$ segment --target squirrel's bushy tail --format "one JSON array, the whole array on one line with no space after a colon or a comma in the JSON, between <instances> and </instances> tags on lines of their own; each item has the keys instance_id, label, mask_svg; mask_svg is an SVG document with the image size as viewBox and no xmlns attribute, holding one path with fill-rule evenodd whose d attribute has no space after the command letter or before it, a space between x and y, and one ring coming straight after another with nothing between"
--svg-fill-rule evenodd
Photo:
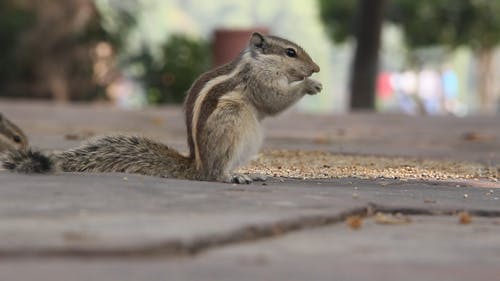
<instances>
[{"instance_id":1,"label":"squirrel's bushy tail","mask_svg":"<svg viewBox=\"0 0 500 281\"><path fill-rule=\"evenodd\" d=\"M4 154L1 160L2 165L5 169L20 173L25 173L29 174L34 173L46 173L53 172L54 168L54 163L52 159L48 156L39 151L34 150L30 148L31 149L17 150L10 150Z\"/></svg>"},{"instance_id":2,"label":"squirrel's bushy tail","mask_svg":"<svg viewBox=\"0 0 500 281\"><path fill-rule=\"evenodd\" d=\"M193 160L183 155L163 144L143 137L116 135L113 136L106 136L90 140L79 147L61 152L52 153L47 155L33 149L21 150L13 150L6 153L1 162L5 169L21 173L48 173L57 171L68 172L120 172L165 177L191 179L198 179Z\"/></svg>"}]
</instances>

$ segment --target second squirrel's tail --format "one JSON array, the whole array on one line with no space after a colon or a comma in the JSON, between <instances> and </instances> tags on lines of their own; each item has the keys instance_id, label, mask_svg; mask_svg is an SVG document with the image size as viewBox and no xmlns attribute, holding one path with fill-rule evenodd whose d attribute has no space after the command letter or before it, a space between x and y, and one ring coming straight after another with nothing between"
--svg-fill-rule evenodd
<instances>
[{"instance_id":1,"label":"second squirrel's tail","mask_svg":"<svg viewBox=\"0 0 500 281\"><path fill-rule=\"evenodd\" d=\"M30 148L31 149L17 150L11 150L5 153L2 159L2 165L5 169L21 173L48 173L54 171L54 163L52 159L48 156L39 151L34 150Z\"/></svg>"}]
</instances>

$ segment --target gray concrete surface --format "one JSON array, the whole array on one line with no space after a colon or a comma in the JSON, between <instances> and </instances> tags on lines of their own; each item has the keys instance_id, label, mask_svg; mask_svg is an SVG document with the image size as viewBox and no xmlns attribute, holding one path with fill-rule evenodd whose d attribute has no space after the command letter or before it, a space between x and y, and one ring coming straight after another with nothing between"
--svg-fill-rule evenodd
<instances>
[{"instance_id":1,"label":"gray concrete surface","mask_svg":"<svg viewBox=\"0 0 500 281\"><path fill-rule=\"evenodd\" d=\"M454 280L496 280L499 275L500 251L497 244L500 224L484 219L476 219L469 225L459 225L454 217L413 217L413 222L407 225L379 225L370 220L366 221L360 230L355 231L341 225L295 233L277 238L219 248L195 257L166 260L157 258L101 259L84 259L68 258L16 260L3 261L0 265L0 276L18 277L10 280L59 280L62 275L67 281L78 280L382 280Z\"/></svg>"},{"instance_id":2,"label":"gray concrete surface","mask_svg":"<svg viewBox=\"0 0 500 281\"><path fill-rule=\"evenodd\" d=\"M335 181L310 181L288 180L283 182L271 180L266 186L258 184L239 186L217 183L197 182L118 174L64 174L52 176L41 175L18 175L2 172L0 176L0 255L6 256L55 255L70 255L76 251L91 255L139 251L145 252L164 247L190 246L209 239L222 239L250 226L280 226L284 221L299 223L305 218L333 218L346 212L374 204L390 208L410 208L428 210L482 210L500 215L499 200L500 190L492 194L482 188L434 186L421 182L401 184L394 180L384 180L385 187L379 182L352 179L346 183Z\"/></svg>"},{"instance_id":3,"label":"gray concrete surface","mask_svg":"<svg viewBox=\"0 0 500 281\"><path fill-rule=\"evenodd\" d=\"M120 174L96 174L18 175L0 171L0 280L404 280L496 280L500 274L500 183L486 180L438 181L418 181L387 179L365 180L350 178L331 180L300 180L271 178L265 185L258 183L243 186L206 182L196 182ZM498 117L478 117L463 119L448 117L437 118L366 114L322 117L286 113L289 115L267 122L268 134L267 147L328 150L337 152L428 157L475 161L494 165L500 163L500 121ZM161 139L185 150L183 122L178 108L154 109L142 112L125 112L100 106L58 106L42 103L16 103L0 101L0 110L27 131L34 145L44 149L60 149L76 145L79 141L69 140L67 134L82 135L121 131L144 134ZM399 225L378 225L371 215L377 211L406 214L412 219L412 223ZM354 231L344 223L345 217L356 214L366 216L360 229ZM459 225L456 213L466 209L472 216L471 224ZM464 134L475 133L475 138L467 139Z\"/></svg>"}]
</instances>

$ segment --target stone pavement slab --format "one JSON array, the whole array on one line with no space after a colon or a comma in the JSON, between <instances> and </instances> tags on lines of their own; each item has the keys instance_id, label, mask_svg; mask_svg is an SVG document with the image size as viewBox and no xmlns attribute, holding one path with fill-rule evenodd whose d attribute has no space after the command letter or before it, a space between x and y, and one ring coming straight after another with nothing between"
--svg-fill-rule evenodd
<instances>
[{"instance_id":1,"label":"stone pavement slab","mask_svg":"<svg viewBox=\"0 0 500 281\"><path fill-rule=\"evenodd\" d=\"M499 274L499 251L500 183L489 180L438 181L389 179L362 180L355 178L323 180L270 179L265 185L258 183L241 186L219 183L186 181L122 174L97 174L17 175L0 170L0 280L332 280L494 280ZM493 165L500 165L500 117L440 118L369 114L314 116L290 112L265 122L267 132L266 147L317 150L354 154L404 156L473 161ZM43 149L62 149L74 146L88 136L118 131L155 137L181 150L186 150L184 124L180 108L153 108L143 111L122 111L99 105L62 105L0 101L0 110L24 129L34 145ZM365 219L361 229L355 232L343 223L349 215L369 215L377 211L408 214L413 223L401 225L377 225L372 218ZM467 209L474 220L468 225L458 225L456 213Z\"/></svg>"},{"instance_id":2,"label":"stone pavement slab","mask_svg":"<svg viewBox=\"0 0 500 281\"><path fill-rule=\"evenodd\" d=\"M221 260L207 259L190 262L183 260L167 261L163 259L127 259L123 260L113 259L109 260L67 259L8 261L0 263L0 279L10 281L23 281L27 280L50 281L56 280L75 281L100 280L140 281L174 280L212 281L257 280L284 280L289 281L318 280L350 280L397 281L401 280L414 281L428 280L451 281L496 280L499 273L497 266L490 264L475 264L465 263L452 265L432 264L403 264L369 263L345 261L332 259L322 260L306 255L299 257L296 262L278 261L257 257L248 257L239 255L228 261L227 257Z\"/></svg>"},{"instance_id":3,"label":"stone pavement slab","mask_svg":"<svg viewBox=\"0 0 500 281\"><path fill-rule=\"evenodd\" d=\"M500 248L500 206L497 196L500 189L480 188L477 181L456 183L415 181L349 179L312 181L270 179L269 183L240 186L228 184L176 180L121 174L71 174L26 176L0 172L0 280L247 280L424 280L468 280L479 277L492 281L499 274ZM360 230L353 230L343 223L345 216L370 203L395 211L444 211L469 210L488 217L472 216L472 224L460 225L457 216L411 216L412 223L399 225L377 225L372 218L365 219ZM198 252L192 245L205 247Z\"/></svg>"},{"instance_id":4,"label":"stone pavement slab","mask_svg":"<svg viewBox=\"0 0 500 281\"><path fill-rule=\"evenodd\" d=\"M56 258L42 259L0 260L0 280L79 280L222 280L406 280L410 281L427 280L496 280L500 274L500 247L498 241L500 226L498 220L473 217L472 223L465 225L459 224L456 217L426 217L412 216L412 223L401 225L378 225L372 219L367 219L360 230L353 230L343 224L317 229L303 231L272 239L217 248L193 257L187 258L166 259L161 257L105 258Z\"/></svg>"},{"instance_id":5,"label":"stone pavement slab","mask_svg":"<svg viewBox=\"0 0 500 281\"><path fill-rule=\"evenodd\" d=\"M81 174L65 174L56 176L18 175L2 172L0 178L0 255L46 252L50 253L59 252L67 253L77 250L88 252L131 251L135 249L149 249L161 244L174 245L183 242L188 244L214 236L228 234L248 226L266 225L289 219L297 219L303 216L334 215L344 210L362 206L364 202L350 198L340 198L321 194L314 196L321 191L293 189L274 189L269 186L256 185L239 187L228 184L174 180L121 174L97 175Z\"/></svg>"},{"instance_id":6,"label":"stone pavement slab","mask_svg":"<svg viewBox=\"0 0 500 281\"><path fill-rule=\"evenodd\" d=\"M396 210L402 206L410 212L425 212L429 211L451 213L461 210L479 211L492 216L500 215L499 190L472 187L475 182L462 183L463 187L451 186L437 186L433 183L419 182L402 183L396 180L384 180L374 181L350 179L322 181L279 180L271 179L266 185L256 184L242 186L218 183L185 181L124 174L92 174L20 175L2 172L0 178L0 256L63 256L70 255L111 256L159 253L169 255L208 249L214 246L274 236L282 233L326 225L341 221L351 212L361 214L374 206Z\"/></svg>"}]
</instances>

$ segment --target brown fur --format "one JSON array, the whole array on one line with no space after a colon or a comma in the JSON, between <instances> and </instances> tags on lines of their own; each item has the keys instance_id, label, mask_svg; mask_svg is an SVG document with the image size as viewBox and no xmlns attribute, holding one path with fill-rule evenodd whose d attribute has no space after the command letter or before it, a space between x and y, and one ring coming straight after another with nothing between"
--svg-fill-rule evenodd
<instances>
[{"instance_id":1,"label":"brown fur","mask_svg":"<svg viewBox=\"0 0 500 281\"><path fill-rule=\"evenodd\" d=\"M239 56L238 58L227 64L219 67L211 71L207 72L203 74L196 80L188 91L188 94L184 102L185 118L187 129L187 134L188 144L190 152L190 158L194 158L194 145L192 137L191 125L193 114L193 109L194 103L199 93L206 83L216 77L229 73L236 68L239 60Z\"/></svg>"}]
</instances>

